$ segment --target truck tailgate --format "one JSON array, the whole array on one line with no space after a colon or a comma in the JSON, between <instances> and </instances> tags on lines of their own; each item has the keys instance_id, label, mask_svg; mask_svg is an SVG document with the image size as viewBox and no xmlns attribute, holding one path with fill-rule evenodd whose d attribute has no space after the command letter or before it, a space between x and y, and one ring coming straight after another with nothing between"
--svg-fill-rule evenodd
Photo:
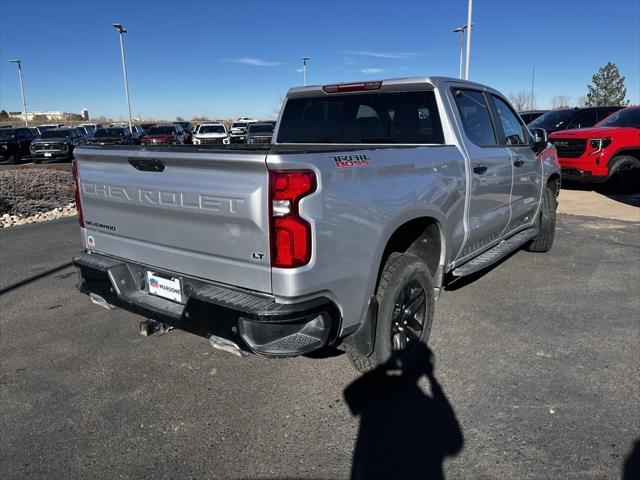
<instances>
[{"instance_id":1,"label":"truck tailgate","mask_svg":"<svg viewBox=\"0 0 640 480\"><path fill-rule=\"evenodd\" d=\"M267 293L271 292L269 255L268 186L269 179L264 152L211 152L171 148L156 150L87 147L76 149L81 200L85 220L84 245L95 251L144 264L157 269L234 285Z\"/></svg>"}]
</instances>

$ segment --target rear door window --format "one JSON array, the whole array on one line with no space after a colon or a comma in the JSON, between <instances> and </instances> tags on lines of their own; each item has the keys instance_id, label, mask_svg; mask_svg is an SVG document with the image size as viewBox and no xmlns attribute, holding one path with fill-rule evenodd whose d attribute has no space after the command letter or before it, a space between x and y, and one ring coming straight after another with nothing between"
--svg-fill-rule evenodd
<instances>
[{"instance_id":1,"label":"rear door window","mask_svg":"<svg viewBox=\"0 0 640 480\"><path fill-rule=\"evenodd\" d=\"M502 128L506 145L524 145L528 143L524 125L520 121L515 113L507 103L503 100L495 95L491 95L492 100L495 107L499 123Z\"/></svg>"},{"instance_id":2,"label":"rear door window","mask_svg":"<svg viewBox=\"0 0 640 480\"><path fill-rule=\"evenodd\" d=\"M598 111L597 114L599 121L600 121L606 118L617 111L620 108L609 109L611 108L607 109L603 109Z\"/></svg>"},{"instance_id":3,"label":"rear door window","mask_svg":"<svg viewBox=\"0 0 640 480\"><path fill-rule=\"evenodd\" d=\"M595 110L587 110L577 114L572 120L571 122L567 127L568 129L575 128L585 128L593 126L598 120L597 115Z\"/></svg>"},{"instance_id":4,"label":"rear door window","mask_svg":"<svg viewBox=\"0 0 640 480\"><path fill-rule=\"evenodd\" d=\"M453 88L453 92L455 100L463 125L467 137L474 143L479 146L497 146L497 141L493 127L489 110L482 92L474 90Z\"/></svg>"},{"instance_id":5,"label":"rear door window","mask_svg":"<svg viewBox=\"0 0 640 480\"><path fill-rule=\"evenodd\" d=\"M308 98L295 98L287 100L279 129L278 143L307 143L400 144L444 144L444 136L435 98L434 91L413 91L411 92L383 92L341 95L325 95Z\"/></svg>"}]
</instances>

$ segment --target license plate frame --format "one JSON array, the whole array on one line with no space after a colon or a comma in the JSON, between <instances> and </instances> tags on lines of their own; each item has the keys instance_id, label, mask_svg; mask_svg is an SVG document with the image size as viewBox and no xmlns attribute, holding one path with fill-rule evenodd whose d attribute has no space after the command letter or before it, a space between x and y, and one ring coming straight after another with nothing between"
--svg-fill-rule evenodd
<instances>
[{"instance_id":1,"label":"license plate frame","mask_svg":"<svg viewBox=\"0 0 640 480\"><path fill-rule=\"evenodd\" d=\"M157 272L147 270L147 287L149 294L167 300L177 303L183 304L184 300L182 283L182 279L178 277L175 277Z\"/></svg>"}]
</instances>

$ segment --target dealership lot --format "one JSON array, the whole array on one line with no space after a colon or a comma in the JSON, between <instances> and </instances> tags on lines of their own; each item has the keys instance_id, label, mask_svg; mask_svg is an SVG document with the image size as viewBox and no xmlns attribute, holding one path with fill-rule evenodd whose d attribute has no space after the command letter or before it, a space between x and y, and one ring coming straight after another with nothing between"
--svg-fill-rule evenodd
<instances>
[{"instance_id":1,"label":"dealership lot","mask_svg":"<svg viewBox=\"0 0 640 480\"><path fill-rule=\"evenodd\" d=\"M76 221L71 219L4 230L1 234L2 264L0 401L4 408L0 419L0 464L6 478L43 477L266 478L349 478L359 419L353 416L343 397L345 388L359 377L344 355L280 360L251 357L242 359L213 350L204 339L179 332L145 338L137 336L138 318L122 311L106 312L75 291L75 274L68 261L80 247ZM640 249L638 223L560 214L555 247L548 256L520 252L473 281L453 286L441 296L430 344L435 354L436 372L464 437L461 451L444 461L447 478L617 478L637 436L640 417L638 377ZM428 410L418 406L426 393L402 387L393 402L393 422L432 422ZM368 418L380 435L371 437L383 443L389 418ZM364 392L366 402L375 402L375 394ZM400 447L388 455L405 455Z\"/></svg>"}]
</instances>

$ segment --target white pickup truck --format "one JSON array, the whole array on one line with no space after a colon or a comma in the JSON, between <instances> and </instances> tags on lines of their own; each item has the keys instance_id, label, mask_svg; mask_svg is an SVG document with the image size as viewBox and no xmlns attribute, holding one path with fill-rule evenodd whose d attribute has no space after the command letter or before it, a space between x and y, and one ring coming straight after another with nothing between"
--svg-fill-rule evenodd
<instances>
[{"instance_id":1,"label":"white pickup truck","mask_svg":"<svg viewBox=\"0 0 640 480\"><path fill-rule=\"evenodd\" d=\"M219 122L207 122L198 126L193 135L193 144L197 145L218 144L229 144L230 142L229 135L223 123Z\"/></svg>"},{"instance_id":2,"label":"white pickup truck","mask_svg":"<svg viewBox=\"0 0 640 480\"><path fill-rule=\"evenodd\" d=\"M536 252L547 252L553 243L560 172L555 152L542 129L531 133L503 95L490 87L450 78L421 77L294 88L288 93L270 145L238 146L163 146L81 147L76 150L77 203L85 251L73 258L80 277L79 288L101 306L122 308L158 322L204 336L216 347L242 355L250 353L272 356L302 355L326 346L347 350L357 368L364 371L396 355L404 369L414 365L431 329L435 299L450 279L480 271L520 247Z\"/></svg>"}]
</instances>

